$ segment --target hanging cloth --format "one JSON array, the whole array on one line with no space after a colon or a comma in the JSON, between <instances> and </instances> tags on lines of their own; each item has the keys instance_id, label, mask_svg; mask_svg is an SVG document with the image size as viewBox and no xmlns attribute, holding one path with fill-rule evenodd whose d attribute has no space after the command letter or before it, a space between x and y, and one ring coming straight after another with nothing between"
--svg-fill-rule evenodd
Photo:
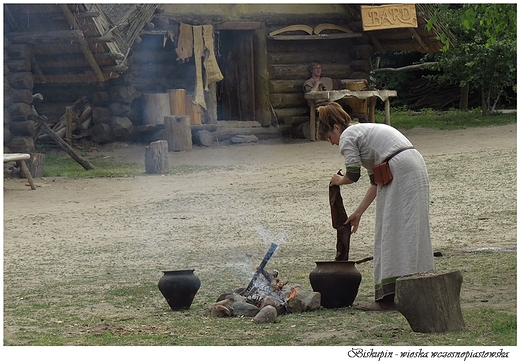
<instances>
[{"instance_id":1,"label":"hanging cloth","mask_svg":"<svg viewBox=\"0 0 520 362\"><path fill-rule=\"evenodd\" d=\"M193 26L193 40L194 56L196 72L196 80L195 93L193 101L198 104L206 110L206 105L204 97L204 89L202 77L202 59L204 47L203 39L202 26Z\"/></svg>"},{"instance_id":2,"label":"hanging cloth","mask_svg":"<svg viewBox=\"0 0 520 362\"><path fill-rule=\"evenodd\" d=\"M214 50L213 25L203 25L203 30L204 54L204 61L205 75L204 90L209 91L209 84L220 81L224 78L218 66Z\"/></svg>"},{"instance_id":3,"label":"hanging cloth","mask_svg":"<svg viewBox=\"0 0 520 362\"><path fill-rule=\"evenodd\" d=\"M350 223L346 225L343 223L349 218L345 210L342 197L340 191L340 186L334 185L329 185L329 200L331 209L332 225L337 231L336 256L335 261L347 261L349 257L350 242L351 234L351 227ZM338 174L342 175L339 171Z\"/></svg>"},{"instance_id":4,"label":"hanging cloth","mask_svg":"<svg viewBox=\"0 0 520 362\"><path fill-rule=\"evenodd\" d=\"M177 47L175 50L177 54L176 60L184 62L193 55L193 33L191 25L181 23L179 27L179 33Z\"/></svg>"}]
</instances>

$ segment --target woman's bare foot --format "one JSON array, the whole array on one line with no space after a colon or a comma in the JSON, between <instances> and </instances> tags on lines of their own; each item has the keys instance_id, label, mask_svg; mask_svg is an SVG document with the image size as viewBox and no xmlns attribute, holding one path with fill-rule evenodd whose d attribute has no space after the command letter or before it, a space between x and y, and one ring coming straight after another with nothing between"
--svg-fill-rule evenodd
<instances>
[{"instance_id":1,"label":"woman's bare foot","mask_svg":"<svg viewBox=\"0 0 520 362\"><path fill-rule=\"evenodd\" d=\"M359 309L367 311L391 311L396 310L396 309L393 298L386 298L386 297L381 300L376 301L369 303L362 303L354 304L353 307Z\"/></svg>"}]
</instances>

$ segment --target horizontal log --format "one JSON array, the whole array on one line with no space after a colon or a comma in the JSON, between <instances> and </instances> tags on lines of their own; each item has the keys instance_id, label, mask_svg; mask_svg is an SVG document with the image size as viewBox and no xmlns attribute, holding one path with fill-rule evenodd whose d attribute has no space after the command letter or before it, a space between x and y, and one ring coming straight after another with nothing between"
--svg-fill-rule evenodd
<instances>
[{"instance_id":1,"label":"horizontal log","mask_svg":"<svg viewBox=\"0 0 520 362\"><path fill-rule=\"evenodd\" d=\"M272 51L268 53L268 60L269 64L309 64L312 60L308 59L308 51L292 52L276 52ZM315 50L320 53L319 58L325 60L329 63L339 63L348 64L351 59L346 52L331 52L329 51Z\"/></svg>"},{"instance_id":2,"label":"horizontal log","mask_svg":"<svg viewBox=\"0 0 520 362\"><path fill-rule=\"evenodd\" d=\"M271 79L301 79L305 80L311 77L308 69L310 61L307 63L285 64L269 64L269 72L271 76ZM327 63L322 63L322 77L340 78L344 78L353 72L348 63Z\"/></svg>"},{"instance_id":3,"label":"horizontal log","mask_svg":"<svg viewBox=\"0 0 520 362\"><path fill-rule=\"evenodd\" d=\"M98 76L93 72L83 74L59 74L45 75L45 79L47 83L90 83L99 82ZM118 77L120 73L109 71L103 72L103 74L105 81ZM39 84L40 83L44 83L40 79L36 78L34 82Z\"/></svg>"},{"instance_id":4,"label":"horizontal log","mask_svg":"<svg viewBox=\"0 0 520 362\"><path fill-rule=\"evenodd\" d=\"M31 152L35 149L33 137L31 136L15 136L11 138L11 140L7 143L7 147L8 147L10 152L30 153Z\"/></svg>"},{"instance_id":5,"label":"horizontal log","mask_svg":"<svg viewBox=\"0 0 520 362\"><path fill-rule=\"evenodd\" d=\"M374 53L374 49L372 45L368 44L363 44L361 45L356 45L351 47L348 52L350 57L355 60L366 60L370 58L373 54Z\"/></svg>"},{"instance_id":6,"label":"horizontal log","mask_svg":"<svg viewBox=\"0 0 520 362\"><path fill-rule=\"evenodd\" d=\"M11 72L7 78L9 83L10 88L23 89L32 89L34 84L34 77L32 73L30 72Z\"/></svg>"},{"instance_id":7,"label":"horizontal log","mask_svg":"<svg viewBox=\"0 0 520 362\"><path fill-rule=\"evenodd\" d=\"M304 79L291 79L287 80L269 80L269 91L272 93L294 93L303 92L303 87Z\"/></svg>"},{"instance_id":8,"label":"horizontal log","mask_svg":"<svg viewBox=\"0 0 520 362\"><path fill-rule=\"evenodd\" d=\"M77 41L82 38L84 38L83 32L79 30L62 30L58 31L38 32L14 32L5 34L11 43L15 44L19 43L30 44L48 44L57 43L72 42Z\"/></svg>"},{"instance_id":9,"label":"horizontal log","mask_svg":"<svg viewBox=\"0 0 520 362\"><path fill-rule=\"evenodd\" d=\"M8 67L10 72L30 72L31 70L31 63L30 59L8 59L6 62L7 67Z\"/></svg>"},{"instance_id":10,"label":"horizontal log","mask_svg":"<svg viewBox=\"0 0 520 362\"><path fill-rule=\"evenodd\" d=\"M303 91L298 93L271 93L269 97L272 107L276 109L276 108L297 107L303 107L308 104L304 97Z\"/></svg>"},{"instance_id":11,"label":"horizontal log","mask_svg":"<svg viewBox=\"0 0 520 362\"><path fill-rule=\"evenodd\" d=\"M10 44L7 48L7 53L10 59L30 59L32 55L32 52L28 44Z\"/></svg>"},{"instance_id":12,"label":"horizontal log","mask_svg":"<svg viewBox=\"0 0 520 362\"><path fill-rule=\"evenodd\" d=\"M297 107L295 108L286 108L274 109L274 112L279 123L285 118L288 117L300 116L304 116L309 114L309 107Z\"/></svg>"},{"instance_id":13,"label":"horizontal log","mask_svg":"<svg viewBox=\"0 0 520 362\"><path fill-rule=\"evenodd\" d=\"M27 14L25 11L23 14L11 13L11 16L17 20L17 21L22 22L26 21L28 16L30 15L31 19L39 18L45 20L63 20L66 18L62 12L55 12L43 13L35 11L36 12L32 12L28 9L31 7L27 8ZM97 11L86 11L82 12L75 12L74 14L75 18L92 18L99 17L101 14Z\"/></svg>"},{"instance_id":14,"label":"horizontal log","mask_svg":"<svg viewBox=\"0 0 520 362\"><path fill-rule=\"evenodd\" d=\"M13 103L9 109L9 114L13 122L19 121L23 121L27 120L30 114L32 114L32 106L26 103Z\"/></svg>"},{"instance_id":15,"label":"horizontal log","mask_svg":"<svg viewBox=\"0 0 520 362\"><path fill-rule=\"evenodd\" d=\"M49 55L38 55L38 61L41 65L60 62L67 63L67 62L80 60L84 62L84 57L83 53L67 53L69 54ZM124 55L120 53L93 53L94 58L98 60L124 60Z\"/></svg>"},{"instance_id":16,"label":"horizontal log","mask_svg":"<svg viewBox=\"0 0 520 362\"><path fill-rule=\"evenodd\" d=\"M11 122L9 125L9 129L12 135L15 136L34 136L36 129L36 123L33 121L29 120L27 121L15 122Z\"/></svg>"},{"instance_id":17,"label":"horizontal log","mask_svg":"<svg viewBox=\"0 0 520 362\"><path fill-rule=\"evenodd\" d=\"M352 71L360 71L366 73L370 73L371 69L371 64L369 59L366 59L362 60L355 60L350 63L350 68L351 66Z\"/></svg>"},{"instance_id":18,"label":"horizontal log","mask_svg":"<svg viewBox=\"0 0 520 362\"><path fill-rule=\"evenodd\" d=\"M328 53L331 51L331 47L330 42L325 42L317 40L304 42L305 46L304 48L301 41L293 41L289 42L285 41L279 41L267 39L266 42L268 52L278 53L291 52L304 54L305 55L301 58L303 62L314 60L314 56L310 57L309 54L315 54L321 58L321 52ZM343 53L348 56L348 52L352 45L352 44L357 38L353 39L342 39L334 40L334 47L333 49L339 53ZM321 61L325 61L325 58Z\"/></svg>"}]
</instances>

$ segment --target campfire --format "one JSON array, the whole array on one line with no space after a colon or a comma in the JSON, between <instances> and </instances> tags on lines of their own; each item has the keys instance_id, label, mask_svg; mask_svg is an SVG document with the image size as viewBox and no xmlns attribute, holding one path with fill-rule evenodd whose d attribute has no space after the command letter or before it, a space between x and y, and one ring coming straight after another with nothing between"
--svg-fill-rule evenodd
<instances>
[{"instance_id":1,"label":"campfire","mask_svg":"<svg viewBox=\"0 0 520 362\"><path fill-rule=\"evenodd\" d=\"M265 267L278 245L273 242L256 271L252 279L247 287L234 290L236 291L221 294L213 305L209 306L212 317L230 317L237 316L256 317L265 307L269 306L276 310L276 315L282 315L287 313L298 312L320 309L320 294L314 292L304 291L300 284L291 285L286 281L282 280L278 270L267 271Z\"/></svg>"}]
</instances>

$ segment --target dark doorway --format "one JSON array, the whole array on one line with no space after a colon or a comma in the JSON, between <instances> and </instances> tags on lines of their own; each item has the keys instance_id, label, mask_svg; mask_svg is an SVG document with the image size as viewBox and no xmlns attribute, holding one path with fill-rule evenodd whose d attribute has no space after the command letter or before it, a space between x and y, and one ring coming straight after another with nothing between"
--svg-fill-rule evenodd
<instances>
[{"instance_id":1,"label":"dark doorway","mask_svg":"<svg viewBox=\"0 0 520 362\"><path fill-rule=\"evenodd\" d=\"M253 31L226 30L220 30L217 34L217 39L220 56L217 60L224 79L218 83L217 96L217 109L220 120L227 120L250 121L255 120L254 115L255 106L254 102L255 96L254 71L253 42Z\"/></svg>"}]
</instances>

